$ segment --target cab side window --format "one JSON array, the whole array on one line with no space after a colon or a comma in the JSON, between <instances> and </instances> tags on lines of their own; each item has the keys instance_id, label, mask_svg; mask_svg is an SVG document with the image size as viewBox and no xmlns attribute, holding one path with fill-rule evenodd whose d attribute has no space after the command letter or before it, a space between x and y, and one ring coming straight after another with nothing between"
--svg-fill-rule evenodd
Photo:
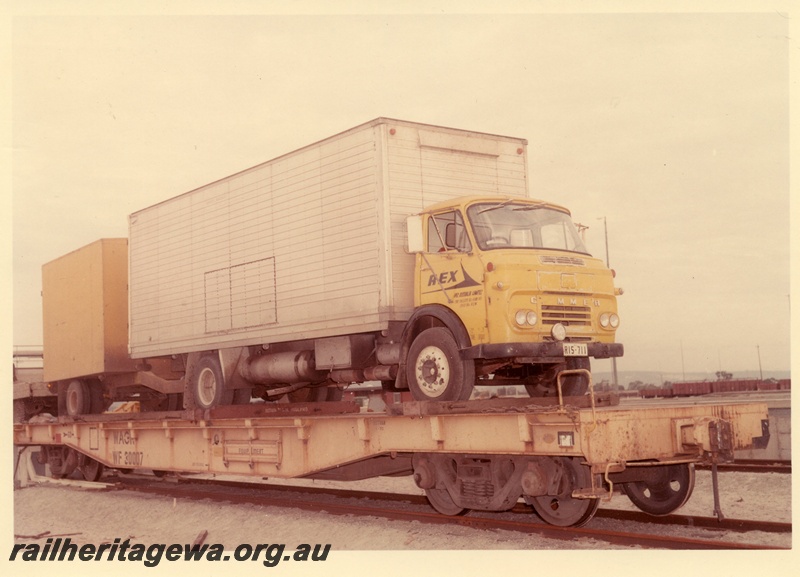
<instances>
[{"instance_id":1,"label":"cab side window","mask_svg":"<svg viewBox=\"0 0 800 577\"><path fill-rule=\"evenodd\" d=\"M444 252L448 250L453 250L461 252L471 252L471 246L461 214L457 210L430 216L428 220L428 252Z\"/></svg>"}]
</instances>

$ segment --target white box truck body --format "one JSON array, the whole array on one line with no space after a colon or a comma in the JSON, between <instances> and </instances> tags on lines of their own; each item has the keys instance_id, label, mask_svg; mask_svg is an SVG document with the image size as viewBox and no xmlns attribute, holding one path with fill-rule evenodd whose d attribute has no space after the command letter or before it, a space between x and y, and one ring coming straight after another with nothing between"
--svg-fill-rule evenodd
<instances>
[{"instance_id":1,"label":"white box truck body","mask_svg":"<svg viewBox=\"0 0 800 577\"><path fill-rule=\"evenodd\" d=\"M380 118L138 212L130 216L130 353L137 358L384 330L392 320L408 320L414 309L414 255L406 253L406 217L438 202L464 195L527 196L525 140Z\"/></svg>"}]
</instances>

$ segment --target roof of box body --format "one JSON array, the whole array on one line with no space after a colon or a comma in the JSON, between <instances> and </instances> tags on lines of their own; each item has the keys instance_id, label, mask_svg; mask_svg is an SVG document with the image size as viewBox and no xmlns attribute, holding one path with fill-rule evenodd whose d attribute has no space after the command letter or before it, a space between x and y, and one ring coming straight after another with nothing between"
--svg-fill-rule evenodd
<instances>
[{"instance_id":1,"label":"roof of box body","mask_svg":"<svg viewBox=\"0 0 800 577\"><path fill-rule=\"evenodd\" d=\"M230 174L196 188L169 198L139 210L129 215L132 217L141 212L148 210L179 197L186 195L219 182L244 173L313 147L325 142L333 140L368 127L384 124L395 124L410 127L417 127L448 131L455 133L477 137L485 137L496 140L505 140L511 142L516 142L522 145L527 145L527 140L522 138L498 135L470 130L460 129L383 117L379 117L368 122L356 126L273 158L258 164Z\"/></svg>"}]
</instances>

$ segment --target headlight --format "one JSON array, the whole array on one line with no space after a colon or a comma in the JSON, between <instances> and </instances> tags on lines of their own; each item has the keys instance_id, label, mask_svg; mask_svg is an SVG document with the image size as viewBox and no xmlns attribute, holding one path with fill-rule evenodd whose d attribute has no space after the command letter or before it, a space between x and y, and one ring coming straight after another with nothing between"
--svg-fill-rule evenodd
<instances>
[{"instance_id":1,"label":"headlight","mask_svg":"<svg viewBox=\"0 0 800 577\"><path fill-rule=\"evenodd\" d=\"M532 326L536 324L538 320L538 316L534 311L528 310L517 310L514 318L516 323L520 326Z\"/></svg>"},{"instance_id":2,"label":"headlight","mask_svg":"<svg viewBox=\"0 0 800 577\"><path fill-rule=\"evenodd\" d=\"M606 329L610 328L615 329L620 325L620 319L616 313L606 313L608 312L600 314L599 321L601 327Z\"/></svg>"},{"instance_id":3,"label":"headlight","mask_svg":"<svg viewBox=\"0 0 800 577\"><path fill-rule=\"evenodd\" d=\"M564 325L560 323L556 323L551 330L551 336L557 341L563 341L566 337L566 329Z\"/></svg>"}]
</instances>

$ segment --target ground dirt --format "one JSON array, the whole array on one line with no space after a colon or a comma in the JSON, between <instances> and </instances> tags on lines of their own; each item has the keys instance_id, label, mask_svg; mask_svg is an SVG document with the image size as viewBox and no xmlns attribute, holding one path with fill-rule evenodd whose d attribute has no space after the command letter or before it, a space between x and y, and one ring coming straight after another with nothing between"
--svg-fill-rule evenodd
<instances>
[{"instance_id":1,"label":"ground dirt","mask_svg":"<svg viewBox=\"0 0 800 577\"><path fill-rule=\"evenodd\" d=\"M445 561L460 567L467 561L466 575L492 558L504 563L518 555L525 559L535 551L541 561L560 550L620 551L637 548L622 547L584 538L565 541L506 531L489 531L459 526L431 525L370 517L338 516L325 512L323 503L318 512L301 511L290 508L183 500L124 491L105 491L46 483L18 489L14 493L14 530L16 543L44 542L47 537L68 536L75 543L111 543L117 538L135 543L192 543L202 531L208 531L205 543L221 543L230 551L243 543L286 544L290 550L302 543L330 544L335 557L350 567L350 561L356 559L394 574L395 563L385 567L385 560L402 558L404 564L420 562L425 567ZM731 518L791 521L791 477L785 474L720 473L722 512ZM282 479L266 480L265 484L291 484L421 494L409 476L347 483ZM698 470L693 496L679 512L690 515L712 516L714 507L710 472ZM767 533L742 534L719 532L713 538L791 548L791 538ZM784 552L754 553L722 575L738 574L738 570L762 554L759 566L774 564L781 575ZM636 510L624 495L615 495L604 507ZM675 534L687 537L705 534L701 529L681 529ZM595 517L589 524L589 528L603 529L609 521ZM724 567L718 553L705 553L703 559L716 558L714 568ZM564 566L571 566L577 558L552 555ZM649 527L618 526L617 530L650 531ZM652 567L640 574L658 575L664 567ZM348 551L373 553L343 554ZM452 557L455 550L464 553ZM702 571L706 576L716 571ZM626 574L620 569L614 574Z\"/></svg>"}]
</instances>

